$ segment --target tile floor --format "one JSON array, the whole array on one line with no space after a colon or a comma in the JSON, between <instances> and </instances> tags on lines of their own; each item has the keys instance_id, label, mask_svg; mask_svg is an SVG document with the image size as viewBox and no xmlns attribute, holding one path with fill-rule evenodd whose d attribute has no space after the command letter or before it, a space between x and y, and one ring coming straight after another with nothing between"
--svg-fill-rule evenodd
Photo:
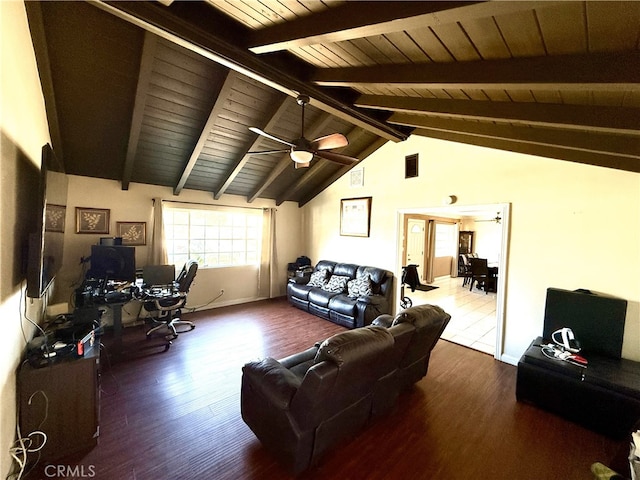
<instances>
[{"instance_id":1,"label":"tile floor","mask_svg":"<svg viewBox=\"0 0 640 480\"><path fill-rule=\"evenodd\" d=\"M469 286L462 287L463 278L442 277L435 280L432 285L439 287L428 292L417 291L413 292L405 286L405 293L413 302L413 306L428 303L440 306L451 315L451 319L441 338L491 355L495 353L496 319L496 293L487 293L474 287L473 291L469 291Z\"/></svg>"}]
</instances>

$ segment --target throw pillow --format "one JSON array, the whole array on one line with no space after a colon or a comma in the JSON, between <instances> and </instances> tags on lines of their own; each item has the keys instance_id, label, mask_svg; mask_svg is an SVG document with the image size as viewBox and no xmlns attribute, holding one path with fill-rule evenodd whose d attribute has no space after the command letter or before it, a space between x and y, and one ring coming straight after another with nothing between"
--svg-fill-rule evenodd
<instances>
[{"instance_id":1,"label":"throw pillow","mask_svg":"<svg viewBox=\"0 0 640 480\"><path fill-rule=\"evenodd\" d=\"M310 279L307 285L315 287L323 287L327 282L327 270L319 270L311 274Z\"/></svg>"},{"instance_id":2,"label":"throw pillow","mask_svg":"<svg viewBox=\"0 0 640 480\"><path fill-rule=\"evenodd\" d=\"M366 296L373 295L372 283L370 278L367 274L367 276L360 278L354 279L349 281L347 285L348 291L348 296L351 298L357 298L361 296Z\"/></svg>"},{"instance_id":3,"label":"throw pillow","mask_svg":"<svg viewBox=\"0 0 640 480\"><path fill-rule=\"evenodd\" d=\"M326 284L322 286L323 290L334 293L341 293L345 291L347 283L350 279L348 276L332 275L329 280Z\"/></svg>"}]
</instances>

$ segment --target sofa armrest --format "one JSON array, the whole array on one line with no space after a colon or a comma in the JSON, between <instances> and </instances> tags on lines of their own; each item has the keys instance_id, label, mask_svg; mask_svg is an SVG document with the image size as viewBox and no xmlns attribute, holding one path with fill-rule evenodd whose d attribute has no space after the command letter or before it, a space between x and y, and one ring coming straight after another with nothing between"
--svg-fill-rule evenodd
<instances>
[{"instance_id":1,"label":"sofa armrest","mask_svg":"<svg viewBox=\"0 0 640 480\"><path fill-rule=\"evenodd\" d=\"M372 321L371 325L376 326L378 326L386 328L390 328L393 322L394 318L392 315L388 314L382 314Z\"/></svg>"},{"instance_id":2,"label":"sofa armrest","mask_svg":"<svg viewBox=\"0 0 640 480\"><path fill-rule=\"evenodd\" d=\"M244 365L242 369L243 373L243 384L249 386L255 392L259 394L272 405L280 409L287 409L291 400L300 385L300 380L291 372L276 360L269 357L262 360L251 362Z\"/></svg>"},{"instance_id":3,"label":"sofa armrest","mask_svg":"<svg viewBox=\"0 0 640 480\"><path fill-rule=\"evenodd\" d=\"M383 314L389 313L389 303L386 297L382 295L372 295L370 296L365 296L359 297L356 303L357 316L355 320L355 327L358 328L368 325L379 316Z\"/></svg>"},{"instance_id":4,"label":"sofa armrest","mask_svg":"<svg viewBox=\"0 0 640 480\"><path fill-rule=\"evenodd\" d=\"M319 342L305 351L299 352L279 360L279 362L285 369L290 369L296 366L314 359L319 348L320 342Z\"/></svg>"}]
</instances>

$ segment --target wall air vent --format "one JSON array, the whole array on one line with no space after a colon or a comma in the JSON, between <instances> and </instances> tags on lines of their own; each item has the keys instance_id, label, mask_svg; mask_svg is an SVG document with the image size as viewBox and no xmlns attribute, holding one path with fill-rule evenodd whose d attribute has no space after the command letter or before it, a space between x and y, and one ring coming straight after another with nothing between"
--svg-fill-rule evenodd
<instances>
[{"instance_id":1,"label":"wall air vent","mask_svg":"<svg viewBox=\"0 0 640 480\"><path fill-rule=\"evenodd\" d=\"M405 178L412 178L418 176L418 153L410 155L405 157Z\"/></svg>"}]
</instances>

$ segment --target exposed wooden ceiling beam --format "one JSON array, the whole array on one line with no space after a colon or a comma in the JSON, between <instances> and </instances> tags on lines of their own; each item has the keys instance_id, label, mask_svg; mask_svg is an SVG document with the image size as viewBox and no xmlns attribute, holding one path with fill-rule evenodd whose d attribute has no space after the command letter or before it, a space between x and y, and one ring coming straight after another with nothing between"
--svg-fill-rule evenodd
<instances>
[{"instance_id":1,"label":"exposed wooden ceiling beam","mask_svg":"<svg viewBox=\"0 0 640 480\"><path fill-rule=\"evenodd\" d=\"M552 6L559 2L522 1L516 2L480 2L430 1L376 1L365 4L358 2L347 2L336 7L252 32L249 39L250 51L260 54L319 44L331 43L384 34L492 16L498 13L504 14L533 9L542 6Z\"/></svg>"},{"instance_id":2,"label":"exposed wooden ceiling beam","mask_svg":"<svg viewBox=\"0 0 640 480\"><path fill-rule=\"evenodd\" d=\"M455 142L526 154L569 161L577 163L593 165L640 173L640 161L627 157L619 157L564 148L560 146L551 146L526 143L519 140L488 138L461 133L422 128L415 130L413 134Z\"/></svg>"},{"instance_id":3,"label":"exposed wooden ceiling beam","mask_svg":"<svg viewBox=\"0 0 640 480\"><path fill-rule=\"evenodd\" d=\"M508 122L512 123L615 134L640 136L640 116L637 109L621 107L537 103L526 103L433 99L409 97L363 95L356 102L358 106L397 112L449 117L461 119Z\"/></svg>"},{"instance_id":4,"label":"exposed wooden ceiling beam","mask_svg":"<svg viewBox=\"0 0 640 480\"><path fill-rule=\"evenodd\" d=\"M603 53L580 55L567 55L459 62L395 65L384 65L368 67L356 67L324 69L317 69L312 77L313 82L321 86L374 88L376 84L389 84L395 88L488 89L520 89L533 90L538 89L600 91L624 90L635 91L640 90L640 50L615 54Z\"/></svg>"},{"instance_id":5,"label":"exposed wooden ceiling beam","mask_svg":"<svg viewBox=\"0 0 640 480\"><path fill-rule=\"evenodd\" d=\"M640 137L603 134L545 128L537 128L509 125L497 125L493 123L429 117L405 114L395 114L390 118L390 122L421 128L446 132L456 132L489 139L511 140L536 145L555 147L561 147L565 149L617 157L625 157L640 160Z\"/></svg>"},{"instance_id":6,"label":"exposed wooden ceiling beam","mask_svg":"<svg viewBox=\"0 0 640 480\"><path fill-rule=\"evenodd\" d=\"M184 168L179 180L174 188L174 195L179 195L187 181L202 151L212 129L218 117L223 109L227 99L233 88L236 72L229 71L222 87L216 98L217 99L211 111L207 121L201 132L194 148Z\"/></svg>"},{"instance_id":7,"label":"exposed wooden ceiling beam","mask_svg":"<svg viewBox=\"0 0 640 480\"><path fill-rule=\"evenodd\" d=\"M153 67L153 63L157 44L157 37L145 31L144 42L142 52L133 110L129 137L123 171L122 182L122 190L128 190L132 175L144 114L147 93L149 88L150 79Z\"/></svg>"},{"instance_id":8,"label":"exposed wooden ceiling beam","mask_svg":"<svg viewBox=\"0 0 640 480\"><path fill-rule=\"evenodd\" d=\"M265 178L254 192L248 197L247 201L250 203L254 201L267 187L273 183L284 170L284 169L292 167L292 161L288 152L286 153L269 175ZM332 116L325 114L320 116L308 130L304 137L312 139L318 137L321 133L329 124L332 120Z\"/></svg>"},{"instance_id":9,"label":"exposed wooden ceiling beam","mask_svg":"<svg viewBox=\"0 0 640 480\"><path fill-rule=\"evenodd\" d=\"M53 79L51 71L51 65L43 17L42 8L39 2L25 2L25 8L34 49L45 105L46 114L53 148L59 171L65 172L65 161L55 93L53 86Z\"/></svg>"},{"instance_id":10,"label":"exposed wooden ceiling beam","mask_svg":"<svg viewBox=\"0 0 640 480\"><path fill-rule=\"evenodd\" d=\"M250 151L258 148L264 138L256 134L256 137L249 147L247 148L242 156L229 171L221 185L214 194L214 199L219 200L252 156L246 153ZM271 115L269 120L263 129L268 132L274 128L280 121L287 109L289 104L289 97L285 97L283 101L279 104L275 110Z\"/></svg>"},{"instance_id":11,"label":"exposed wooden ceiling beam","mask_svg":"<svg viewBox=\"0 0 640 480\"><path fill-rule=\"evenodd\" d=\"M96 1L92 4L124 20L237 72L293 97L302 93L311 97L313 105L330 114L359 126L388 140L401 141L407 138L407 134L397 130L383 122L369 116L350 105L338 100L324 91L273 64L266 59L261 59L256 55L215 35L216 25L204 24L207 19L190 18L185 20L177 14L177 10L168 9L152 2L112 2ZM199 19L202 23L196 24Z\"/></svg>"}]
</instances>

